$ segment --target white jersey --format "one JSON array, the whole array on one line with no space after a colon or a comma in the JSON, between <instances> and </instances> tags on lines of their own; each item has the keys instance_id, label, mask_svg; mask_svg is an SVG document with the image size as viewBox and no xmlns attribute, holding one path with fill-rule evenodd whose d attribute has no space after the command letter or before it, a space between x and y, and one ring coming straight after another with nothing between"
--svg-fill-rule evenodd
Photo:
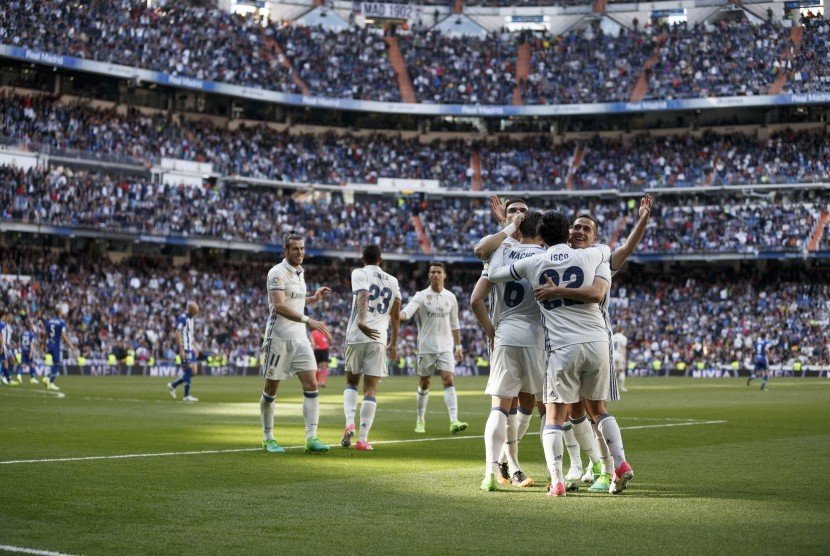
<instances>
[{"instance_id":1,"label":"white jersey","mask_svg":"<svg viewBox=\"0 0 830 556\"><path fill-rule=\"evenodd\" d=\"M613 356L615 360L624 360L625 358L627 342L627 338L623 333L618 332L611 336L611 343L613 352Z\"/></svg>"},{"instance_id":2,"label":"white jersey","mask_svg":"<svg viewBox=\"0 0 830 556\"><path fill-rule=\"evenodd\" d=\"M302 340L308 340L305 323L292 321L278 314L270 299L270 291L284 291L287 306L299 314L304 315L306 291L303 268L292 267L286 260L284 260L270 269L267 278L267 290L269 294L269 318L265 332L265 339Z\"/></svg>"},{"instance_id":3,"label":"white jersey","mask_svg":"<svg viewBox=\"0 0 830 556\"><path fill-rule=\"evenodd\" d=\"M455 295L445 288L439 294L430 287L416 293L409 301L403 311L406 319L411 318L414 314L418 328L418 338L417 345L419 354L453 352L454 346L452 331L460 329L458 315L458 305Z\"/></svg>"},{"instance_id":4,"label":"white jersey","mask_svg":"<svg viewBox=\"0 0 830 556\"><path fill-rule=\"evenodd\" d=\"M11 324L7 323L1 323L4 325L0 327L0 336L3 340L3 348L8 355L13 353L12 337L13 333L13 328Z\"/></svg>"},{"instance_id":5,"label":"white jersey","mask_svg":"<svg viewBox=\"0 0 830 556\"><path fill-rule=\"evenodd\" d=\"M503 268L499 271L491 271L491 279L496 282L525 279L534 285L547 284L547 275L557 284L573 288L592 285L596 276L611 282L610 272L607 264L610 254L607 246L593 247L575 250L564 244L560 244L549 248L545 253L524 259L513 264L507 269ZM602 309L598 303L585 303L573 300L557 299L541 303L541 313L545 331L545 347L547 351L570 345L591 342L609 342L609 337L606 320Z\"/></svg>"},{"instance_id":6,"label":"white jersey","mask_svg":"<svg viewBox=\"0 0 830 556\"><path fill-rule=\"evenodd\" d=\"M491 319L496 327L494 346L506 345L513 346L544 348L544 332L542 326L539 306L533 294L533 287L527 279L495 284L491 292L490 304L491 310ZM491 255L489 269L494 270L521 260L545 252L544 247L534 244L509 243L505 242Z\"/></svg>"},{"instance_id":7,"label":"white jersey","mask_svg":"<svg viewBox=\"0 0 830 556\"><path fill-rule=\"evenodd\" d=\"M352 310L346 333L346 344L352 344L376 342L386 345L390 318L390 312L395 299L401 299L398 280L375 265L368 265L362 268L354 269L351 276L353 299ZM358 311L358 294L362 291L368 291L368 303L365 324L379 332L380 338L373 340L367 336L357 327Z\"/></svg>"}]
</instances>

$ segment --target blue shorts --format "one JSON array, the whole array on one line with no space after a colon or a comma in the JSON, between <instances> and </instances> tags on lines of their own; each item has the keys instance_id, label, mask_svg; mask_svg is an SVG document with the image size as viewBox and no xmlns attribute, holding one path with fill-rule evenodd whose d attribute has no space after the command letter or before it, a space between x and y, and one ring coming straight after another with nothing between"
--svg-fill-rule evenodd
<instances>
[{"instance_id":1,"label":"blue shorts","mask_svg":"<svg viewBox=\"0 0 830 556\"><path fill-rule=\"evenodd\" d=\"M768 368L767 362L762 360L756 360L755 363L754 369L756 372L759 371L766 371Z\"/></svg>"},{"instance_id":2,"label":"blue shorts","mask_svg":"<svg viewBox=\"0 0 830 556\"><path fill-rule=\"evenodd\" d=\"M197 361L195 353L193 350L185 350L185 354L184 358L182 362L183 364L187 364L196 363Z\"/></svg>"},{"instance_id":3,"label":"blue shorts","mask_svg":"<svg viewBox=\"0 0 830 556\"><path fill-rule=\"evenodd\" d=\"M61 349L53 347L48 347L46 352L52 355L53 365L61 365Z\"/></svg>"},{"instance_id":4,"label":"blue shorts","mask_svg":"<svg viewBox=\"0 0 830 556\"><path fill-rule=\"evenodd\" d=\"M33 363L31 352L25 350L21 352L21 363L24 364L29 364Z\"/></svg>"}]
</instances>

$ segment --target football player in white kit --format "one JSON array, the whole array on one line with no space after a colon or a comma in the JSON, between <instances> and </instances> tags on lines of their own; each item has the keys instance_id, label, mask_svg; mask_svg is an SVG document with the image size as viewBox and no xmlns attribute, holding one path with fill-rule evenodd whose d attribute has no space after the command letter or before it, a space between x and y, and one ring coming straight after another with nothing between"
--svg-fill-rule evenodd
<instances>
[{"instance_id":1,"label":"football player in white kit","mask_svg":"<svg viewBox=\"0 0 830 556\"><path fill-rule=\"evenodd\" d=\"M548 495L553 496L564 496L566 492L564 473L562 468L563 442L562 428L567 418L570 405L584 400L615 460L619 460L615 473L618 478L613 486L620 492L634 475L631 467L626 461L619 428L613 416L600 412L609 396L610 382L609 339L605 320L598 303L606 293L602 290L593 303L564 299L557 299L541 303L542 320L545 327L545 347L548 354L544 396L547 411L543 439L546 459L552 482ZM550 246L544 254L524 259L506 267L491 271L489 277L492 282L507 282L524 278L534 284L545 285L550 280L565 287L578 288L586 283L595 284L595 276L606 281L605 290L610 286L610 272L606 264L611 254L607 248L573 249L566 244L569 234L569 221L560 213L552 211L545 214L540 225L539 232L546 244Z\"/></svg>"},{"instance_id":2,"label":"football player in white kit","mask_svg":"<svg viewBox=\"0 0 830 556\"><path fill-rule=\"evenodd\" d=\"M381 269L381 251L378 245L373 244L365 247L362 254L363 267L353 270L351 277L352 291L354 296L351 314L346 333L346 349L345 353L346 387L344 391L344 409L346 424L341 442L342 447L349 447L355 432L355 418L360 377L363 376L364 395L360 412L360 428L355 449L359 451L370 451L374 449L368 441L368 435L373 423L376 410L376 391L379 378L388 376L387 349L392 360L397 360L396 347L398 335L401 298L398 280ZM387 332L391 322L391 336L387 345Z\"/></svg>"},{"instance_id":3,"label":"football player in white kit","mask_svg":"<svg viewBox=\"0 0 830 556\"><path fill-rule=\"evenodd\" d=\"M269 305L269 318L266 328L260 357L261 371L266 381L260 402L261 421L263 429L262 448L271 453L282 453L286 450L278 444L273 435L275 401L279 382L295 374L303 386L303 415L305 419L306 453L325 453L330 447L317 438L319 409L318 390L316 379L316 360L305 328L317 329L332 339L326 323L309 318L304 313L306 303L318 302L331 292L329 287L321 287L311 296L306 296L306 286L302 264L305 252L304 237L295 233L289 233L284 240L284 260L269 270L267 281Z\"/></svg>"},{"instance_id":4,"label":"football player in white kit","mask_svg":"<svg viewBox=\"0 0 830 556\"><path fill-rule=\"evenodd\" d=\"M626 392L625 383L627 360L627 338L623 332L622 327L618 326L615 333L611 337L611 342L613 354L613 366L617 374L617 380L620 392Z\"/></svg>"},{"instance_id":5,"label":"football player in white kit","mask_svg":"<svg viewBox=\"0 0 830 556\"><path fill-rule=\"evenodd\" d=\"M480 316L480 306L475 312L493 343L489 378L485 392L492 397L492 405L485 429L485 450L486 462L485 475L480 488L486 491L497 490L497 477L501 476L499 458L505 447L509 469L510 483L519 486L532 486L533 480L525 476L519 466L517 450L518 428L515 421L511 430L508 425L511 414L518 415L518 397L520 393L530 394L522 413L525 418L524 427L526 431L536 394L542 391L544 360L544 339L538 304L532 294L533 287L526 279L494 285L491 292L490 305L496 325L491 338L492 320L486 315ZM506 241L490 256L489 271L544 252L537 230L542 213L529 211L523 219L508 215L511 225L520 219L519 230L522 242ZM473 303L479 305L478 295L473 295ZM508 203L509 210L520 203Z\"/></svg>"},{"instance_id":6,"label":"football player in white kit","mask_svg":"<svg viewBox=\"0 0 830 556\"><path fill-rule=\"evenodd\" d=\"M454 375L455 363L462 360L463 352L461 343L457 301L455 295L444 287L446 276L445 265L440 262L431 262L429 268L429 287L416 293L400 313L400 320L407 320L415 316L418 328L417 356L417 371L419 378L416 406L417 410L416 433L425 433L425 417L428 400L431 375L439 371L444 389L444 399L449 413L450 425L450 432L454 434L466 430L468 424L459 420L457 396L454 384Z\"/></svg>"},{"instance_id":7,"label":"football player in white kit","mask_svg":"<svg viewBox=\"0 0 830 556\"><path fill-rule=\"evenodd\" d=\"M616 493L613 484L614 461L605 443L602 439L596 423L592 421L589 426L593 429L593 436L590 435L585 405L581 402L572 406L569 411L574 438L569 441L567 430L565 436L571 460L571 468L566 477L566 484L575 489L581 471L580 447L588 453L591 463L582 476L583 482L593 483L588 490L592 492L607 492ZM577 288L563 288L550 283L540 287L534 292L538 301L549 301L559 298L566 298L581 301L594 301L601 290L607 291L600 303L606 322L609 338L611 334L610 317L608 313L608 307L610 300L610 289L606 290L601 281L595 281L594 285ZM641 199L638 211L639 219L625 243L610 254L609 267L612 277L619 271L642 240L646 231L652 206L652 199L649 194ZM571 247L579 249L595 246L598 238L598 222L591 215L584 213L577 216L571 228L569 242ZM609 399L614 402L619 400L619 391L616 387L615 362L611 369Z\"/></svg>"}]
</instances>

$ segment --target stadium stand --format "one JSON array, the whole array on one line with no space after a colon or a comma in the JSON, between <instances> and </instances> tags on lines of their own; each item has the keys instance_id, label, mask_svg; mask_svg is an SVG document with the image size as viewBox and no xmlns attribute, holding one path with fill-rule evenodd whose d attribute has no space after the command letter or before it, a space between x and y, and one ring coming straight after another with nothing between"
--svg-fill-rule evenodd
<instances>
[{"instance_id":1,"label":"stadium stand","mask_svg":"<svg viewBox=\"0 0 830 556\"><path fill-rule=\"evenodd\" d=\"M338 31L309 28L233 15L218 9L190 8L172 5L149 7L142 0L121 0L113 10L112 2L90 2L77 7L67 0L33 1L12 0L0 6L0 42L15 46L165 72L170 74L305 95L400 102L401 96L395 72L390 63L388 47L379 31L354 26ZM768 94L782 70L792 77L785 84L788 91L826 90L830 71L827 24L822 17L806 20L802 44L797 46L783 25L771 20L756 24L746 17L709 24L648 25L614 35L601 31L596 23L557 36L530 38L531 58L529 75L519 83L524 104L584 103L629 100L648 59L656 54L656 63L647 70L648 99L686 98ZM526 35L494 32L484 38L447 36L427 29L402 33L397 38L406 61L406 69L421 103L512 105L519 43Z\"/></svg>"}]
</instances>

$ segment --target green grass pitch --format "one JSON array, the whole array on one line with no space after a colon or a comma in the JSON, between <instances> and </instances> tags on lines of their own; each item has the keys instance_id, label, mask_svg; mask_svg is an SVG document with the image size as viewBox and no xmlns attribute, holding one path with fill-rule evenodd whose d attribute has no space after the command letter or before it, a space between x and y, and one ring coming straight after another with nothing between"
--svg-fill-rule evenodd
<instances>
[{"instance_id":1,"label":"green grass pitch","mask_svg":"<svg viewBox=\"0 0 830 556\"><path fill-rule=\"evenodd\" d=\"M582 491L559 500L543 496L543 486L486 493L477 490L483 473L483 429L489 406L482 378L458 378L460 416L471 423L468 432L451 436L439 381L435 379L427 419L427 435L413 434L416 378L387 378L380 384L372 453L359 453L338 446L342 424L342 377L332 377L321 395L320 437L333 446L326 456L308 456L298 448L304 438L299 381L282 384L277 407L276 432L279 442L293 448L281 456L259 451L259 378L195 377L193 393L202 400L192 405L169 399L162 379L115 377L62 377L62 399L34 384L0 390L0 545L74 554L259 553L551 553L562 550L616 553L829 553L830 549L830 479L825 466L830 459L830 379L778 379L767 393L745 385L745 380L629 379L629 392L612 408L622 428L627 454L637 474L623 496L595 495ZM547 481L538 434L529 434L521 444L520 454L525 472L543 485ZM536 415L529 432L539 432Z\"/></svg>"}]
</instances>

